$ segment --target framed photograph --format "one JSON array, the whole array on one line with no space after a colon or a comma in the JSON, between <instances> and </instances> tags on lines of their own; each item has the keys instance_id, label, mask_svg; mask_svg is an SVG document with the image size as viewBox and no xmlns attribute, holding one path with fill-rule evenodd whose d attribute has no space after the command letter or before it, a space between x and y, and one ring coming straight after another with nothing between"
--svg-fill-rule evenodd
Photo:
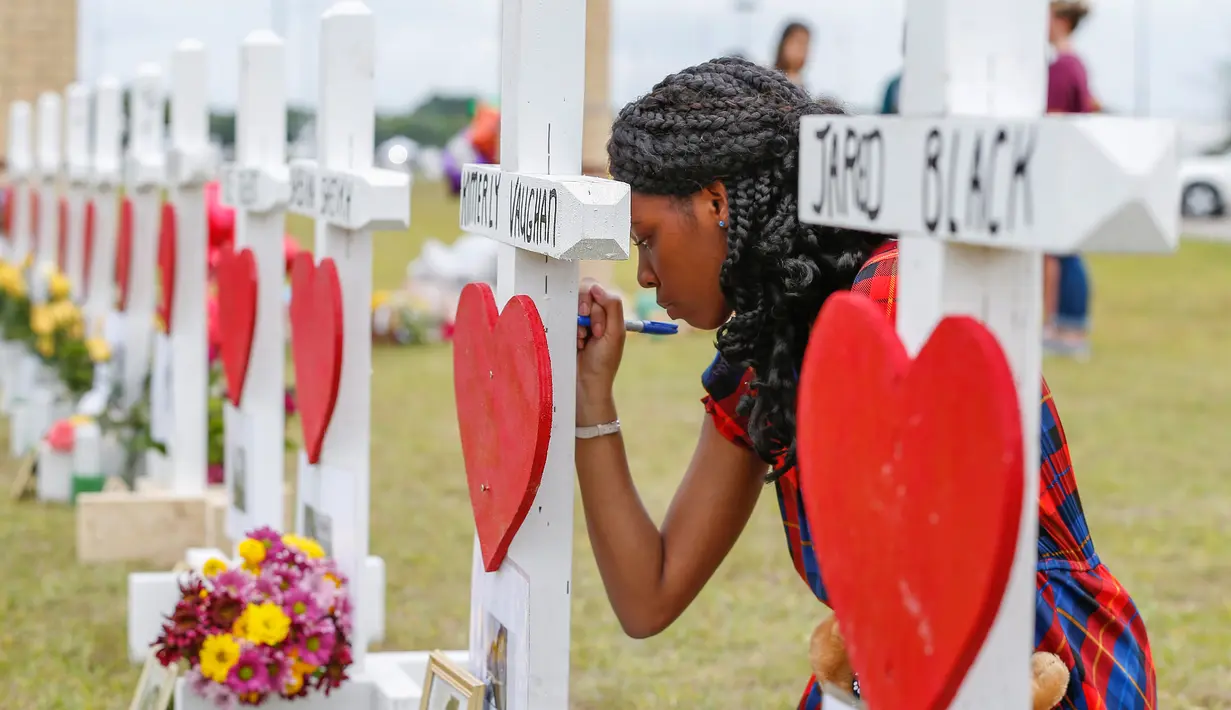
<instances>
[{"instance_id":1,"label":"framed photograph","mask_svg":"<svg viewBox=\"0 0 1231 710\"><path fill-rule=\"evenodd\" d=\"M36 449L19 458L15 477L12 484L11 493L12 500L23 500L26 496L35 494L36 482L35 476L37 467L37 449Z\"/></svg>"},{"instance_id":2,"label":"framed photograph","mask_svg":"<svg viewBox=\"0 0 1231 710\"><path fill-rule=\"evenodd\" d=\"M226 401L223 405L224 435L224 478L228 496L228 504L225 523L227 536L233 540L242 540L251 529L267 522L276 516L267 508L280 501L269 502L260 495L259 482L254 480L253 461L253 432L250 420L243 411Z\"/></svg>"},{"instance_id":3,"label":"framed photograph","mask_svg":"<svg viewBox=\"0 0 1231 710\"><path fill-rule=\"evenodd\" d=\"M864 710L864 704L849 692L844 691L833 685L828 683L822 683L823 700L822 704L825 710Z\"/></svg>"},{"instance_id":4,"label":"framed photograph","mask_svg":"<svg viewBox=\"0 0 1231 710\"><path fill-rule=\"evenodd\" d=\"M420 710L483 710L484 684L467 671L454 663L440 651L433 651L430 655L424 682Z\"/></svg>"},{"instance_id":5,"label":"framed photograph","mask_svg":"<svg viewBox=\"0 0 1231 710\"><path fill-rule=\"evenodd\" d=\"M469 659L470 670L484 685L482 710L529 710L529 579L513 560L507 558L496 572L487 573L483 568L476 539L472 576Z\"/></svg>"},{"instance_id":6,"label":"framed photograph","mask_svg":"<svg viewBox=\"0 0 1231 710\"><path fill-rule=\"evenodd\" d=\"M150 650L137 685L129 710L167 710L173 697L176 680L179 674L178 666L163 667L156 658L157 646Z\"/></svg>"}]
</instances>

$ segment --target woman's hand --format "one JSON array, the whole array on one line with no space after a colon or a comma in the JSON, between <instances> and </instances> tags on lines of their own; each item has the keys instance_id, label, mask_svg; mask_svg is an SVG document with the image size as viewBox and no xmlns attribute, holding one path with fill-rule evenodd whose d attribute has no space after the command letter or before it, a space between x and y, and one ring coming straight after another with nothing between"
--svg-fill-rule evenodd
<instances>
[{"instance_id":1,"label":"woman's hand","mask_svg":"<svg viewBox=\"0 0 1231 710\"><path fill-rule=\"evenodd\" d=\"M582 402L593 399L610 398L614 380L620 364L626 336L622 303L618 296L611 294L591 279L586 279L580 284L578 302L578 315L590 317L590 328L579 326L577 332L577 346L578 350L577 377L579 420Z\"/></svg>"}]
</instances>

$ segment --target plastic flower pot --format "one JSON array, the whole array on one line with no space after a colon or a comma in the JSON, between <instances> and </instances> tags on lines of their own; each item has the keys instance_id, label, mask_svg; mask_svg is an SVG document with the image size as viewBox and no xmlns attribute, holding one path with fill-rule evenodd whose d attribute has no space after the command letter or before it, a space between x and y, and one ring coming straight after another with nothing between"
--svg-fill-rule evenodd
<instances>
[{"instance_id":1,"label":"plastic flower pot","mask_svg":"<svg viewBox=\"0 0 1231 710\"><path fill-rule=\"evenodd\" d=\"M75 504L78 495L84 493L97 493L103 491L108 477L104 474L79 474L75 473L72 475L70 499L70 503Z\"/></svg>"}]
</instances>

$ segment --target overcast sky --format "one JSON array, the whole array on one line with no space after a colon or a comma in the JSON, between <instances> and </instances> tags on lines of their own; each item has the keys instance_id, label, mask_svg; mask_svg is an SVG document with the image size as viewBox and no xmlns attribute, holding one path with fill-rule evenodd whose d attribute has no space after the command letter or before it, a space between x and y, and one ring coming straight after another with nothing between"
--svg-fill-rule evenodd
<instances>
[{"instance_id":1,"label":"overcast sky","mask_svg":"<svg viewBox=\"0 0 1231 710\"><path fill-rule=\"evenodd\" d=\"M754 14L741 16L735 12L736 0L612 0L612 101L618 105L642 93L669 72L738 49L757 61L768 61L781 27L789 19L803 19L814 28L806 83L815 92L831 93L856 106L876 104L885 81L898 68L904 0L756 0ZM233 107L237 91L238 43L252 29L282 29L288 39L289 95L293 101L312 101L315 95L317 24L328 0L179 0L81 0L80 74L88 82L107 72L127 81L140 61L166 62L176 42L188 36L204 41L212 54L209 94L213 106ZM1079 33L1078 45L1089 66L1094 92L1113 110L1132 111L1138 93L1137 46L1149 47L1149 104L1154 115L1190 119L1219 119L1224 104L1216 71L1220 62L1231 60L1231 0L1093 0L1094 11ZM436 91L478 93L495 99L498 92L498 0L367 0L377 16L377 102L382 109L412 105ZM1140 2L1148 15L1148 33L1139 46L1134 35ZM278 2L289 8L283 28L274 27Z\"/></svg>"}]
</instances>

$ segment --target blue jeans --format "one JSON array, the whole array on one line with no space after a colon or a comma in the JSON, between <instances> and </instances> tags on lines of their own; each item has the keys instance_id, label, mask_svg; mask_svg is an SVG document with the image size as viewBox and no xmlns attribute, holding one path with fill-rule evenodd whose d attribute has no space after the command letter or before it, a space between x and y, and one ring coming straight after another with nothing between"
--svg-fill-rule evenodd
<instances>
[{"instance_id":1,"label":"blue jeans","mask_svg":"<svg viewBox=\"0 0 1231 710\"><path fill-rule=\"evenodd\" d=\"M1056 257L1060 265L1059 290L1054 325L1060 328L1084 331L1088 328L1090 289L1087 269L1081 256L1075 254Z\"/></svg>"}]
</instances>

